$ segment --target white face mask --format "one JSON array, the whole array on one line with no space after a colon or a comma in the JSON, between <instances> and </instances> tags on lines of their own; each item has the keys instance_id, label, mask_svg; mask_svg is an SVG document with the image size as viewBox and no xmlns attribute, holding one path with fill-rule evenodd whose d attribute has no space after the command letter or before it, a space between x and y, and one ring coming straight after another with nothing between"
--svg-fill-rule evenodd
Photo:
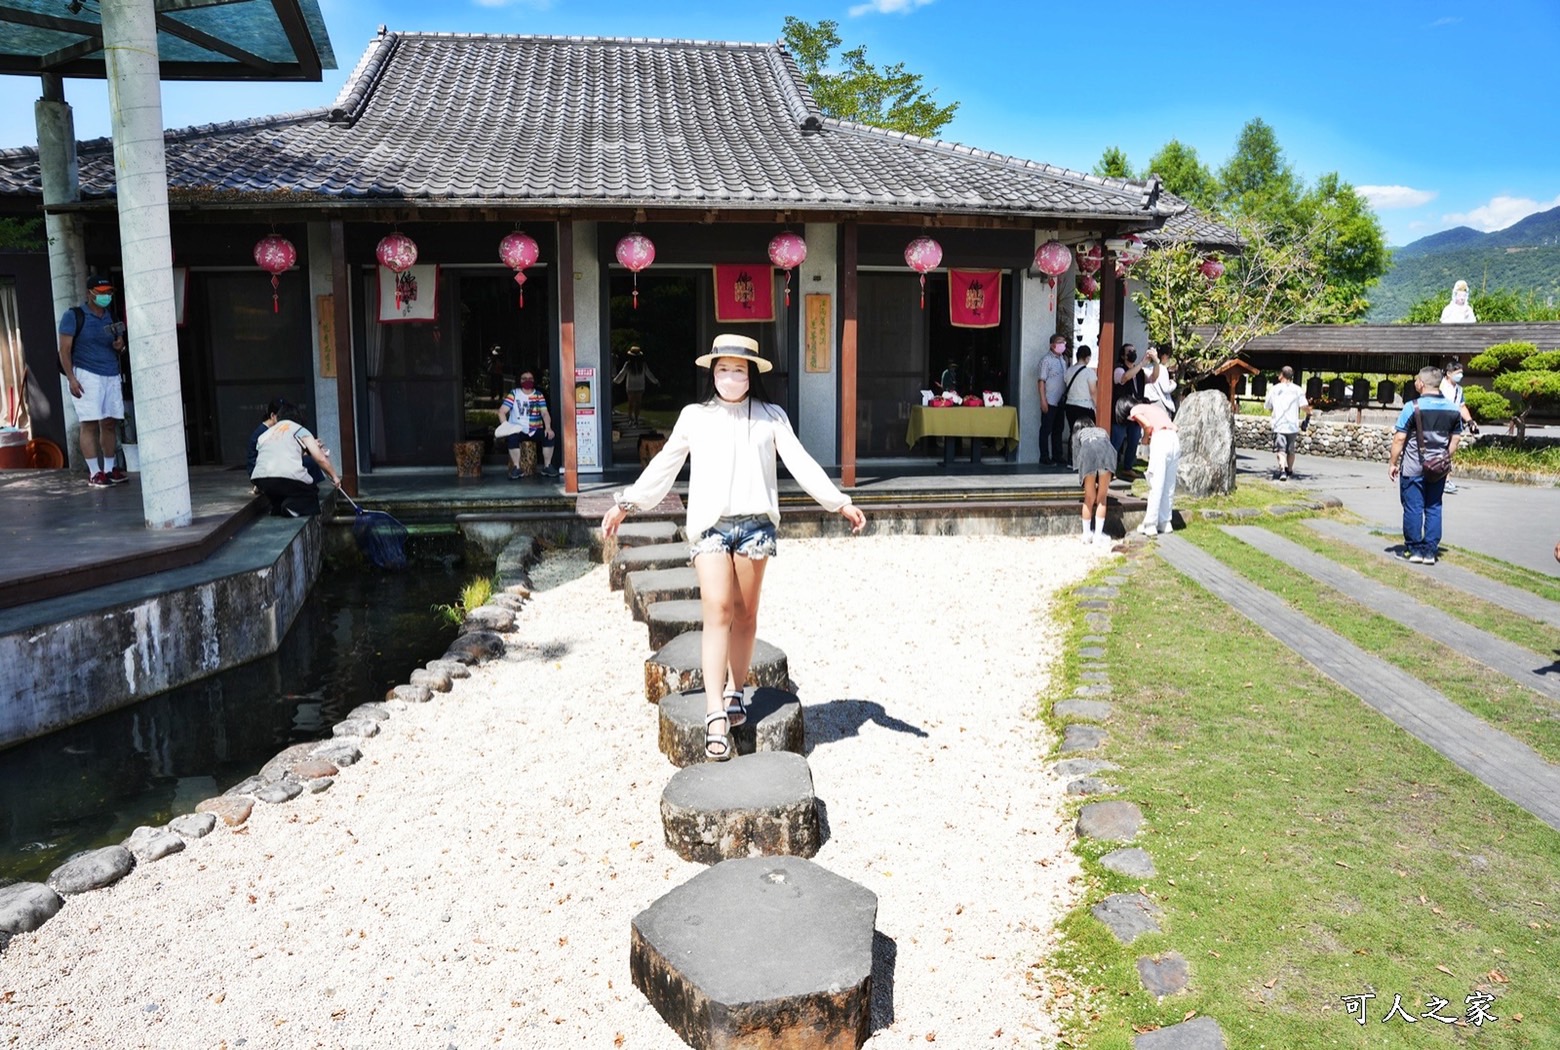
<instances>
[{"instance_id":1,"label":"white face mask","mask_svg":"<svg viewBox=\"0 0 1560 1050\"><path fill-rule=\"evenodd\" d=\"M1064 344L1055 344L1050 347L1051 352L1059 356L1063 354L1066 348Z\"/></svg>"},{"instance_id":2,"label":"white face mask","mask_svg":"<svg viewBox=\"0 0 1560 1050\"><path fill-rule=\"evenodd\" d=\"M729 363L717 360L713 370L713 383L719 397L726 402L739 402L748 395L750 383L745 363Z\"/></svg>"}]
</instances>

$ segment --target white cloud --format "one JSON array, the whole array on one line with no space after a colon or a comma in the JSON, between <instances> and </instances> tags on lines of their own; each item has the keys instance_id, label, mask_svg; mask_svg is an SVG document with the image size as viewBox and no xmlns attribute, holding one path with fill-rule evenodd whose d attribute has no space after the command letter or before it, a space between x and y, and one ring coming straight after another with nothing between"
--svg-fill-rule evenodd
<instances>
[{"instance_id":1,"label":"white cloud","mask_svg":"<svg viewBox=\"0 0 1560 1050\"><path fill-rule=\"evenodd\" d=\"M1367 199L1375 209L1411 208L1421 206L1437 197L1437 192L1432 190L1421 190L1399 185L1375 186L1356 186L1356 192Z\"/></svg>"},{"instance_id":2,"label":"white cloud","mask_svg":"<svg viewBox=\"0 0 1560 1050\"><path fill-rule=\"evenodd\" d=\"M1464 20L1460 17L1443 17L1431 22L1428 28L1432 29L1461 23Z\"/></svg>"},{"instance_id":3,"label":"white cloud","mask_svg":"<svg viewBox=\"0 0 1560 1050\"><path fill-rule=\"evenodd\" d=\"M850 7L848 12L850 17L859 17L863 15L875 13L880 14L907 14L916 9L930 4L934 0L869 0L869 2L854 5Z\"/></svg>"},{"instance_id":4,"label":"white cloud","mask_svg":"<svg viewBox=\"0 0 1560 1050\"><path fill-rule=\"evenodd\" d=\"M1560 206L1560 195L1546 202L1506 196L1496 196L1487 203L1468 212L1443 215L1443 221L1457 225L1465 225L1486 232L1503 229L1532 214Z\"/></svg>"}]
</instances>

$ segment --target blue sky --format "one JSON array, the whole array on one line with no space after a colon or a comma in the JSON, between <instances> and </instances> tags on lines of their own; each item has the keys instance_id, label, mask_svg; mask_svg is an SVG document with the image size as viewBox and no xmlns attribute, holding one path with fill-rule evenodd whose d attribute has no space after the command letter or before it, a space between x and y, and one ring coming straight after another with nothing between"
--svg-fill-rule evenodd
<instances>
[{"instance_id":1,"label":"blue sky","mask_svg":"<svg viewBox=\"0 0 1560 1050\"><path fill-rule=\"evenodd\" d=\"M1553 0L1509 0L1454 4L1437 0L1314 0L1114 1L1105 5L1034 0L887 0L761 4L595 0L320 0L340 68L313 85L168 84L164 92L165 126L180 127L329 105L381 23L395 30L630 36L757 41L778 39L784 15L838 21L846 47L863 44L874 64L902 63L923 75L939 101L960 101L959 114L940 136L975 147L1086 171L1113 144L1140 166L1167 140L1178 138L1215 169L1230 155L1243 123L1258 116L1273 127L1288 159L1306 182L1334 170L1369 197L1395 246L1459 224L1490 231L1560 204L1560 82L1552 75L1560 48L1560 4ZM37 78L0 76L0 147L33 144L32 101L40 92ZM106 94L100 82L66 81L80 137L108 133Z\"/></svg>"}]
</instances>

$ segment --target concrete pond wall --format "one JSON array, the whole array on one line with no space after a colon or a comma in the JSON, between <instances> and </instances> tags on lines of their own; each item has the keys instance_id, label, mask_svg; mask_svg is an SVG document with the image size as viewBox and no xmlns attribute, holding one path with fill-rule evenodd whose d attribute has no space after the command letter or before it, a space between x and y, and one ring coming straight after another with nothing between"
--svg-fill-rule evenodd
<instances>
[{"instance_id":1,"label":"concrete pond wall","mask_svg":"<svg viewBox=\"0 0 1560 1050\"><path fill-rule=\"evenodd\" d=\"M94 609L80 610L51 623L0 635L0 748L25 741L275 652L297 616L321 569L322 529L318 519L308 519L289 537L251 552L231 551L207 560L212 576L171 586L141 588L142 595Z\"/></svg>"}]
</instances>

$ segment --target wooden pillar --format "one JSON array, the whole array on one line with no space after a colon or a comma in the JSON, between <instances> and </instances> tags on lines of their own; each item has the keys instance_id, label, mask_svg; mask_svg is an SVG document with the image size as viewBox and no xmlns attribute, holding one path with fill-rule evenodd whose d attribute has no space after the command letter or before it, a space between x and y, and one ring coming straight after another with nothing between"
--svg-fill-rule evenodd
<instances>
[{"instance_id":1,"label":"wooden pillar","mask_svg":"<svg viewBox=\"0 0 1560 1050\"><path fill-rule=\"evenodd\" d=\"M1119 351L1118 342L1122 319L1123 281L1114 275L1114 260L1107 255L1101 267L1099 346L1097 350L1096 425L1109 432L1111 425L1114 363Z\"/></svg>"},{"instance_id":2,"label":"wooden pillar","mask_svg":"<svg viewBox=\"0 0 1560 1050\"><path fill-rule=\"evenodd\" d=\"M564 218L557 225L560 341L560 379L556 384L560 406L558 414L561 437L556 455L561 452L564 492L578 494L576 415L574 393L576 359L573 242L573 220ZM611 406L611 386L607 386L606 405ZM604 372L600 378L607 379L611 373Z\"/></svg>"},{"instance_id":3,"label":"wooden pillar","mask_svg":"<svg viewBox=\"0 0 1560 1050\"><path fill-rule=\"evenodd\" d=\"M841 331L840 355L841 487L848 489L856 485L857 428L858 252L857 225L853 220L842 224L840 251L841 292L840 297Z\"/></svg>"},{"instance_id":4,"label":"wooden pillar","mask_svg":"<svg viewBox=\"0 0 1560 1050\"><path fill-rule=\"evenodd\" d=\"M355 498L359 495L358 480L358 451L355 434L354 398L355 392L353 380L354 362L350 300L350 275L345 251L344 224L340 217L330 220L330 241L332 284L332 323L337 384L336 388L341 447L338 467L343 491Z\"/></svg>"}]
</instances>

